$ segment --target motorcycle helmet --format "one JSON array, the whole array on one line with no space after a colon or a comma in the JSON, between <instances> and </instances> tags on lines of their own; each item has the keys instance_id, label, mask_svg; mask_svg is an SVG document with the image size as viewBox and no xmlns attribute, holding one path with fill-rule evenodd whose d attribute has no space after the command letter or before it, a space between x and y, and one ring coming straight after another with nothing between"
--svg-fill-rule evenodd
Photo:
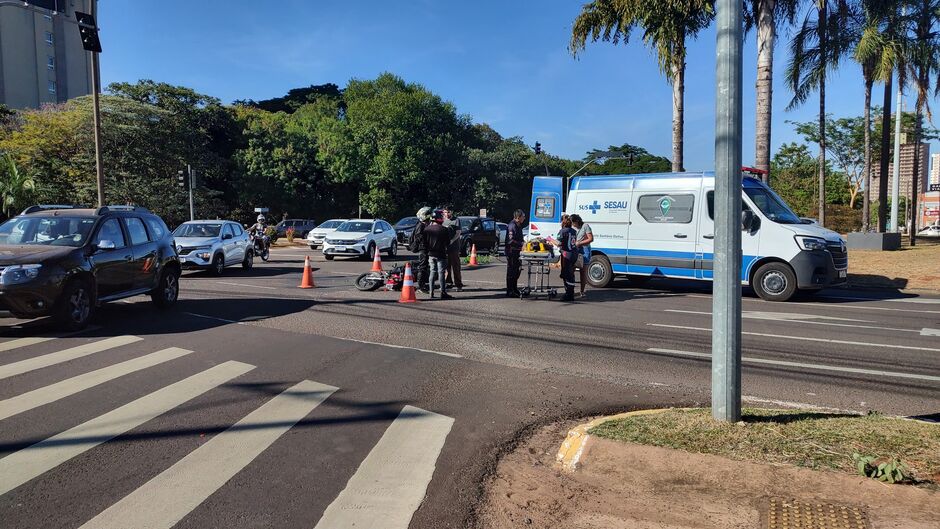
<instances>
[{"instance_id":1,"label":"motorcycle helmet","mask_svg":"<svg viewBox=\"0 0 940 529\"><path fill-rule=\"evenodd\" d=\"M432 208L426 206L419 209L416 215L421 222L425 222L431 219Z\"/></svg>"},{"instance_id":2,"label":"motorcycle helmet","mask_svg":"<svg viewBox=\"0 0 940 529\"><path fill-rule=\"evenodd\" d=\"M263 224L264 224L266 219L265 218L263 214L259 214L256 220L257 220L258 223Z\"/></svg>"}]
</instances>

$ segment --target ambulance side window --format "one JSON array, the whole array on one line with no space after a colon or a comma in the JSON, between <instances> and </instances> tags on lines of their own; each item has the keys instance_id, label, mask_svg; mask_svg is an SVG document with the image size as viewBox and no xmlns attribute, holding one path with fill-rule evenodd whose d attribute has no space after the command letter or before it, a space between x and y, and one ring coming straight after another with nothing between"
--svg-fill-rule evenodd
<instances>
[{"instance_id":1,"label":"ambulance side window","mask_svg":"<svg viewBox=\"0 0 940 529\"><path fill-rule=\"evenodd\" d=\"M706 198L708 215L710 219L714 220L714 191L708 191L706 194ZM742 201L742 211L749 211L750 209L748 205Z\"/></svg>"},{"instance_id":2,"label":"ambulance side window","mask_svg":"<svg viewBox=\"0 0 940 529\"><path fill-rule=\"evenodd\" d=\"M691 223L693 214L694 196L690 194L671 195L667 194L650 194L639 197L637 205L638 212L648 223L679 223L684 224Z\"/></svg>"},{"instance_id":3,"label":"ambulance side window","mask_svg":"<svg viewBox=\"0 0 940 529\"><path fill-rule=\"evenodd\" d=\"M555 202L555 198L551 197L543 197L541 198L536 198L535 217L542 219L550 219L554 218Z\"/></svg>"}]
</instances>

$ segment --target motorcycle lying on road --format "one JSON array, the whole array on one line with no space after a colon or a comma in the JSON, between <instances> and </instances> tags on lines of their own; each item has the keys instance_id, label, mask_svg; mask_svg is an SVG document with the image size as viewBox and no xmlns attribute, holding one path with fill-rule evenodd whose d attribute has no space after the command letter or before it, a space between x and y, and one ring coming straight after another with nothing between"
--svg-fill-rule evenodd
<instances>
[{"instance_id":1,"label":"motorcycle lying on road","mask_svg":"<svg viewBox=\"0 0 940 529\"><path fill-rule=\"evenodd\" d=\"M269 258L269 254L270 240L268 236L263 234L250 234L254 252L254 254L260 257L262 261L267 262Z\"/></svg>"},{"instance_id":2,"label":"motorcycle lying on road","mask_svg":"<svg viewBox=\"0 0 940 529\"><path fill-rule=\"evenodd\" d=\"M359 275L355 282L356 288L361 291L375 291L384 285L386 291L400 291L403 285L405 272L405 265L398 265L388 271L376 272L370 271ZM418 262L414 260L411 264L412 271L416 270Z\"/></svg>"}]
</instances>

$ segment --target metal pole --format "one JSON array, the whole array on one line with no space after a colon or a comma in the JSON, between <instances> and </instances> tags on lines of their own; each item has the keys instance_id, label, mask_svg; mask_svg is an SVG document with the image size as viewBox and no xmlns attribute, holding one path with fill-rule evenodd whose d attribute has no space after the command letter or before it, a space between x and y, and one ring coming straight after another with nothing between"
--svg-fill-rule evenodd
<instances>
[{"instance_id":1,"label":"metal pole","mask_svg":"<svg viewBox=\"0 0 940 529\"><path fill-rule=\"evenodd\" d=\"M742 126L742 2L735 0L718 0L716 7L717 19L717 60L715 170L715 225L712 361L712 416L717 420L736 422L741 418L741 292Z\"/></svg>"},{"instance_id":2,"label":"metal pole","mask_svg":"<svg viewBox=\"0 0 940 529\"><path fill-rule=\"evenodd\" d=\"M895 119L895 133L894 144L892 185L891 190L891 220L890 231L895 232L900 231L900 223L898 222L900 183L899 184L900 172L900 141L903 103L902 98L903 94L902 87L899 85L898 94L897 109Z\"/></svg>"},{"instance_id":3,"label":"metal pole","mask_svg":"<svg viewBox=\"0 0 940 529\"><path fill-rule=\"evenodd\" d=\"M191 168L189 164L187 164L187 169L189 177L189 199L190 219L191 221L195 220L194 211L194 203L193 198L195 178L194 177L194 173Z\"/></svg>"},{"instance_id":4,"label":"metal pole","mask_svg":"<svg viewBox=\"0 0 940 529\"><path fill-rule=\"evenodd\" d=\"M103 164L101 144L101 132L100 109L99 95L100 89L100 78L99 57L97 52L90 52L92 65L93 119L94 139L96 166L97 192L98 196L98 207L105 206ZM97 21L97 0L91 0L91 14Z\"/></svg>"}]
</instances>

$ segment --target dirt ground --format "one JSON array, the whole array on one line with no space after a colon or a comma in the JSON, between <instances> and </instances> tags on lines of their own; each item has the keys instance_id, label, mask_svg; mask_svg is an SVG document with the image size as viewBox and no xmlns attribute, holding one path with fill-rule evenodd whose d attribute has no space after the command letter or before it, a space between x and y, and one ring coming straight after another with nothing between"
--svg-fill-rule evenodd
<instances>
[{"instance_id":1,"label":"dirt ground","mask_svg":"<svg viewBox=\"0 0 940 529\"><path fill-rule=\"evenodd\" d=\"M875 251L849 250L849 285L860 287L940 290L940 245L936 242L919 242L912 248L906 245L896 251Z\"/></svg>"},{"instance_id":2,"label":"dirt ground","mask_svg":"<svg viewBox=\"0 0 940 529\"><path fill-rule=\"evenodd\" d=\"M580 469L573 473L563 472L555 463L556 453L570 424L544 427L501 460L488 486L487 500L480 517L480 527L495 529L519 528L614 529L750 529L767 526L770 498L856 507L866 516L868 529L937 529L940 525L940 493L903 485L888 485L865 478L831 472L814 471L787 465L773 465L733 461L717 456L688 453L670 449L637 445L591 437Z\"/></svg>"}]
</instances>

